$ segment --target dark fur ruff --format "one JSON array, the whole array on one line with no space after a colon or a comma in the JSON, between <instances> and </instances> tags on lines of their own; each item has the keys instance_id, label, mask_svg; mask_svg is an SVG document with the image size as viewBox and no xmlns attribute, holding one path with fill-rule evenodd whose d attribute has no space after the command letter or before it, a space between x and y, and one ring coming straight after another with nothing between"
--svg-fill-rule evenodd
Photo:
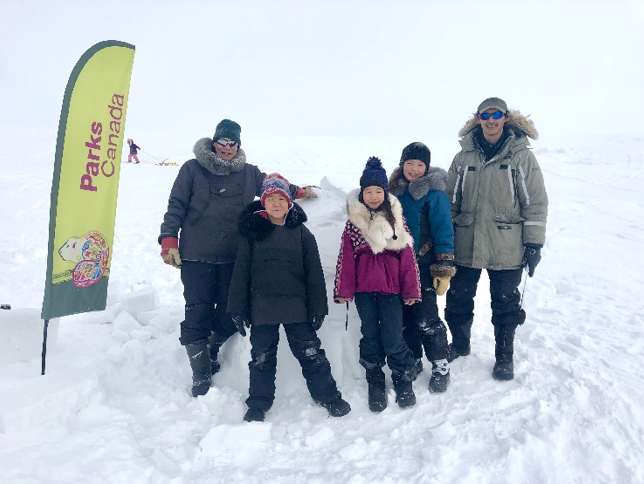
<instances>
[{"instance_id":1,"label":"dark fur ruff","mask_svg":"<svg viewBox=\"0 0 644 484\"><path fill-rule=\"evenodd\" d=\"M255 201L250 204L241 212L238 223L238 229L241 235L253 241L261 241L267 238L276 227L270 220L265 218L257 213L264 210L260 201ZM286 217L284 226L288 228L296 228L307 221L307 216L301 207L294 202Z\"/></svg>"},{"instance_id":2,"label":"dark fur ruff","mask_svg":"<svg viewBox=\"0 0 644 484\"><path fill-rule=\"evenodd\" d=\"M428 192L434 190L445 191L447 184L448 175L444 169L436 167L430 167L425 175L411 182L404 177L402 165L394 170L390 178L390 193L396 196L402 195L408 187L410 194L414 200L418 200L426 196Z\"/></svg>"},{"instance_id":3,"label":"dark fur ruff","mask_svg":"<svg viewBox=\"0 0 644 484\"><path fill-rule=\"evenodd\" d=\"M224 160L217 155L213 145L213 140L210 138L202 138L196 142L193 151L199 164L212 173L221 176L226 176L232 173L242 170L246 162L245 152L240 147L235 157L231 160Z\"/></svg>"}]
</instances>

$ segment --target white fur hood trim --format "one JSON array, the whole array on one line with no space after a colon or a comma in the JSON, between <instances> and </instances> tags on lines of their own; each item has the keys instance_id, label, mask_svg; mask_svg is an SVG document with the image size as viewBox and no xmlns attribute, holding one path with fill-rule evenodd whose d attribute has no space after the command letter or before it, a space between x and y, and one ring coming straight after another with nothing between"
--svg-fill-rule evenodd
<instances>
[{"instance_id":1,"label":"white fur hood trim","mask_svg":"<svg viewBox=\"0 0 644 484\"><path fill-rule=\"evenodd\" d=\"M389 200L395 220L395 234L397 238L393 239L394 231L386 219L382 212L371 212L358 198L360 193L360 189L355 189L347 194L347 212L349 220L359 229L374 253L377 254L386 250L403 250L406 246L413 247L413 239L405 228L402 207L399 201L394 195L388 194Z\"/></svg>"}]
</instances>

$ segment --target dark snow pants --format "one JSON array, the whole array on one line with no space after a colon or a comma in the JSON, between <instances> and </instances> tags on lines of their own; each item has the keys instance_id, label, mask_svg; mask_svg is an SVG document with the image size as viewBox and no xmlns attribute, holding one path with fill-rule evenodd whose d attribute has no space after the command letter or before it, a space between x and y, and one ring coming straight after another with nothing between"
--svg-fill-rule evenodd
<instances>
[{"instance_id":1,"label":"dark snow pants","mask_svg":"<svg viewBox=\"0 0 644 484\"><path fill-rule=\"evenodd\" d=\"M421 291L422 301L411 306L403 306L403 334L406 342L416 359L422 358L424 348L427 359L431 362L447 358L448 351L447 330L439 315L436 292L433 286L433 281L428 264L419 265L421 284Z\"/></svg>"},{"instance_id":2,"label":"dark snow pants","mask_svg":"<svg viewBox=\"0 0 644 484\"><path fill-rule=\"evenodd\" d=\"M184 288L185 308L185 319L181 324L181 332L180 341L183 346L202 340L207 340L213 335L210 342L214 341L219 345L227 340L236 330L231 318L226 312L231 278L234 264L215 264L202 262L184 261L181 266L181 277Z\"/></svg>"},{"instance_id":3,"label":"dark snow pants","mask_svg":"<svg viewBox=\"0 0 644 484\"><path fill-rule=\"evenodd\" d=\"M291 351L299 363L309 391L314 401L326 403L336 400L340 395L337 389L336 383L331 373L331 367L315 331L310 323L304 323L283 324ZM249 408L254 408L266 411L272 406L275 394L275 383L277 364L277 354L279 339L279 324L251 325L250 333L251 351L249 396L246 403Z\"/></svg>"},{"instance_id":4,"label":"dark snow pants","mask_svg":"<svg viewBox=\"0 0 644 484\"><path fill-rule=\"evenodd\" d=\"M474 316L474 299L482 270L457 265L456 275L451 279L446 301L445 318L452 334L452 343L459 349L469 348L472 324ZM492 320L494 326L516 326L521 324L525 321L526 313L521 307L521 297L518 289L522 276L522 269L514 270L487 270L490 281Z\"/></svg>"},{"instance_id":5,"label":"dark snow pants","mask_svg":"<svg viewBox=\"0 0 644 484\"><path fill-rule=\"evenodd\" d=\"M366 368L377 366L383 366L386 358L391 371L409 375L416 368L414 356L403 338L402 325L402 300L400 294L356 293L355 298L356 307L361 320L360 360L362 365Z\"/></svg>"}]
</instances>

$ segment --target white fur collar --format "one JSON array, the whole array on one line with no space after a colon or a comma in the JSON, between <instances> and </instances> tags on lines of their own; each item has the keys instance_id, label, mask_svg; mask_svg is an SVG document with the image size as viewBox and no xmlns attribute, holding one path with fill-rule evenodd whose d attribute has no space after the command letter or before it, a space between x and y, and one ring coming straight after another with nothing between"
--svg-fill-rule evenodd
<instances>
[{"instance_id":1,"label":"white fur collar","mask_svg":"<svg viewBox=\"0 0 644 484\"><path fill-rule=\"evenodd\" d=\"M404 227L402 206L395 196L388 194L389 200L395 220L395 233L396 239L393 238L394 231L386 219L382 212L371 212L358 198L361 189L355 189L347 194L347 212L349 220L359 229L374 253L375 254L388 250L401 250L408 246L413 247L413 239Z\"/></svg>"}]
</instances>

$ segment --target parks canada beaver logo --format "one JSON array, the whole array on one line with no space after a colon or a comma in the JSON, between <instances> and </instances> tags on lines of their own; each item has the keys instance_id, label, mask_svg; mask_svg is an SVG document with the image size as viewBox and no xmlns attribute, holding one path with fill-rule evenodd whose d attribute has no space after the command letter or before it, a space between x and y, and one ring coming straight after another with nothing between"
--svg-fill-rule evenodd
<instances>
[{"instance_id":1,"label":"parks canada beaver logo","mask_svg":"<svg viewBox=\"0 0 644 484\"><path fill-rule=\"evenodd\" d=\"M77 263L72 271L72 280L74 285L80 288L88 287L98 282L103 276L108 265L110 252L108 245L104 237L98 232L92 231L79 238L70 237L67 241L58 251L61 258L65 261Z\"/></svg>"}]
</instances>

